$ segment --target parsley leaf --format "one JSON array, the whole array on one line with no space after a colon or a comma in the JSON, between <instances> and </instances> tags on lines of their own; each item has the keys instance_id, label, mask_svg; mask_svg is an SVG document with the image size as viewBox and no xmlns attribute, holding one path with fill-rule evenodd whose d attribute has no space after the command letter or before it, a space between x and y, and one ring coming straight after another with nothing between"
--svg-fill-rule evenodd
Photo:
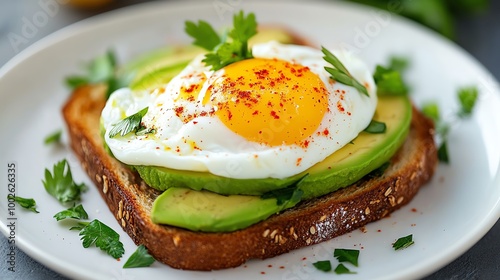
<instances>
[{"instance_id":1,"label":"parsley leaf","mask_svg":"<svg viewBox=\"0 0 500 280\"><path fill-rule=\"evenodd\" d=\"M108 97L116 90L129 84L131 79L128 75L117 75L117 60L115 54L111 49L104 54L97 57L85 65L86 75L75 75L67 77L65 80L66 85L72 89L88 84L97 84L102 83L107 84L107 88L106 97Z\"/></svg>"},{"instance_id":2,"label":"parsley leaf","mask_svg":"<svg viewBox=\"0 0 500 280\"><path fill-rule=\"evenodd\" d=\"M404 249L414 244L414 242L412 239L412 234L409 235L404 237L399 238L395 243L393 243L392 247L396 250Z\"/></svg>"},{"instance_id":3,"label":"parsley leaf","mask_svg":"<svg viewBox=\"0 0 500 280\"><path fill-rule=\"evenodd\" d=\"M79 204L79 205L69 208L60 212L56 213L53 217L58 221L68 218L78 219L79 220L84 219L88 219L88 215L86 211L84 209L82 204Z\"/></svg>"},{"instance_id":4,"label":"parsley leaf","mask_svg":"<svg viewBox=\"0 0 500 280\"><path fill-rule=\"evenodd\" d=\"M221 43L221 39L217 33L210 24L204 21L200 20L197 26L194 22L188 21L185 22L185 32L196 40L192 43L207 50L212 50Z\"/></svg>"},{"instance_id":5,"label":"parsley leaf","mask_svg":"<svg viewBox=\"0 0 500 280\"><path fill-rule=\"evenodd\" d=\"M368 126L364 129L365 132L373 134L378 134L385 133L386 129L386 125L384 122L380 122L373 120L372 119Z\"/></svg>"},{"instance_id":6,"label":"parsley leaf","mask_svg":"<svg viewBox=\"0 0 500 280\"><path fill-rule=\"evenodd\" d=\"M59 143L62 135L62 130L58 130L50 134L44 138L44 144L47 145L53 143Z\"/></svg>"},{"instance_id":7,"label":"parsley leaf","mask_svg":"<svg viewBox=\"0 0 500 280\"><path fill-rule=\"evenodd\" d=\"M340 262L348 262L352 264L357 267L358 265L359 250L345 249L335 249L334 252L334 257Z\"/></svg>"},{"instance_id":8,"label":"parsley leaf","mask_svg":"<svg viewBox=\"0 0 500 280\"><path fill-rule=\"evenodd\" d=\"M447 139L450 128L450 124L441 120L440 117L439 106L435 103L427 103L422 106L422 110L423 114L432 119L435 125L436 131L437 136L440 137L440 144L437 152L439 161L445 163L449 163L450 161L447 146ZM461 106L460 110L456 112L456 116L461 119L463 119L471 116L479 94L477 87L473 86L468 87L464 87L459 89L457 93L457 97L459 101Z\"/></svg>"},{"instance_id":9,"label":"parsley leaf","mask_svg":"<svg viewBox=\"0 0 500 280\"><path fill-rule=\"evenodd\" d=\"M320 261L313 263L313 266L317 268L318 270L322 271L327 272L331 271L332 268L331 263L329 260L323 260L325 261Z\"/></svg>"},{"instance_id":10,"label":"parsley leaf","mask_svg":"<svg viewBox=\"0 0 500 280\"><path fill-rule=\"evenodd\" d=\"M120 258L124 253L124 249L123 245L119 240L119 234L114 231L114 230L103 223L96 219L95 219L84 227L80 232L83 247L87 248L94 244L97 247L104 251L111 256L116 259Z\"/></svg>"},{"instance_id":11,"label":"parsley leaf","mask_svg":"<svg viewBox=\"0 0 500 280\"><path fill-rule=\"evenodd\" d=\"M148 111L148 107L147 107L132 115L127 117L114 125L114 126L109 133L109 137L112 138L119 134L121 135L119 136L124 136L133 131L137 132L143 129L143 127L141 123L143 118Z\"/></svg>"},{"instance_id":12,"label":"parsley leaf","mask_svg":"<svg viewBox=\"0 0 500 280\"><path fill-rule=\"evenodd\" d=\"M390 95L407 95L409 90L408 87L404 81L402 76L402 72L408 67L409 63L407 59L399 57L391 57L390 61L389 66L385 66L377 65L373 77L375 82L377 86L377 93L379 96Z\"/></svg>"},{"instance_id":13,"label":"parsley leaf","mask_svg":"<svg viewBox=\"0 0 500 280\"><path fill-rule=\"evenodd\" d=\"M445 163L449 163L449 158L448 153L447 144L445 140L443 140L443 141L439 147L437 152L438 158L439 161Z\"/></svg>"},{"instance_id":14,"label":"parsley leaf","mask_svg":"<svg viewBox=\"0 0 500 280\"><path fill-rule=\"evenodd\" d=\"M392 69L383 67L384 66L377 65L374 75L374 80L377 86L377 93L379 96L388 95L406 95L408 92L408 88L404 82L400 73L400 72Z\"/></svg>"},{"instance_id":15,"label":"parsley leaf","mask_svg":"<svg viewBox=\"0 0 500 280\"><path fill-rule=\"evenodd\" d=\"M247 16L241 11L233 16L233 28L228 33L228 38L220 38L213 28L208 23L203 21L199 21L197 26L195 23L188 21L185 24L185 30L189 35L195 39L194 44L204 48L210 52L205 55L203 62L214 71L218 70L232 63L253 57L251 51L248 47L248 40L257 33L257 22L254 14L250 12Z\"/></svg>"},{"instance_id":16,"label":"parsley leaf","mask_svg":"<svg viewBox=\"0 0 500 280\"><path fill-rule=\"evenodd\" d=\"M327 67L323 68L331 75L331 79L335 80L343 84L356 88L359 92L369 96L367 89L353 77L337 57L332 53L324 47L322 47L322 51L324 55L324 60L331 64L335 68Z\"/></svg>"},{"instance_id":17,"label":"parsley leaf","mask_svg":"<svg viewBox=\"0 0 500 280\"><path fill-rule=\"evenodd\" d=\"M423 105L421 110L424 115L433 120L434 124L438 125L436 124L439 122L440 118L440 114L438 105L435 103L427 103Z\"/></svg>"},{"instance_id":18,"label":"parsley leaf","mask_svg":"<svg viewBox=\"0 0 500 280\"><path fill-rule=\"evenodd\" d=\"M475 105L477 100L478 94L478 90L476 87L472 86L473 87L466 87L459 89L458 94L458 98L461 106L461 110L458 112L458 116L462 118L468 117L470 116Z\"/></svg>"},{"instance_id":19,"label":"parsley leaf","mask_svg":"<svg viewBox=\"0 0 500 280\"><path fill-rule=\"evenodd\" d=\"M239 14L234 15L233 19L233 23L234 27L229 33L229 37L236 41L241 43L240 50L241 48L241 53L242 57L251 58L252 56L251 52L249 52L248 46L248 42L250 38L257 34L257 24L255 14L249 13L246 18L242 10Z\"/></svg>"},{"instance_id":20,"label":"parsley leaf","mask_svg":"<svg viewBox=\"0 0 500 280\"><path fill-rule=\"evenodd\" d=\"M76 226L73 226L68 229L70 230L76 230L80 231L90 223L91 222L78 222Z\"/></svg>"},{"instance_id":21,"label":"parsley leaf","mask_svg":"<svg viewBox=\"0 0 500 280\"><path fill-rule=\"evenodd\" d=\"M409 64L409 63L408 59L401 57L396 56L392 56L390 59L389 69L393 70L394 71L402 72L408 68Z\"/></svg>"},{"instance_id":22,"label":"parsley leaf","mask_svg":"<svg viewBox=\"0 0 500 280\"><path fill-rule=\"evenodd\" d=\"M286 188L269 191L261 195L262 200L263 199L276 198L278 206L282 205L286 203L289 204L294 205L300 201L304 192L298 187L300 182L309 175L307 174L301 178L296 181Z\"/></svg>"},{"instance_id":23,"label":"parsley leaf","mask_svg":"<svg viewBox=\"0 0 500 280\"><path fill-rule=\"evenodd\" d=\"M339 264L335 269L334 271L335 273L340 275L341 274L356 274L356 272L352 272L346 267L342 264Z\"/></svg>"},{"instance_id":24,"label":"parsley leaf","mask_svg":"<svg viewBox=\"0 0 500 280\"><path fill-rule=\"evenodd\" d=\"M34 199L30 198L25 198L13 195L8 195L7 198L9 199L13 197L15 202L16 202L22 207L33 212L38 213L39 213L36 209L36 202Z\"/></svg>"},{"instance_id":25,"label":"parsley leaf","mask_svg":"<svg viewBox=\"0 0 500 280\"><path fill-rule=\"evenodd\" d=\"M149 267L153 262L154 264L155 260L148 252L144 245L141 244L137 249L128 259L122 268Z\"/></svg>"},{"instance_id":26,"label":"parsley leaf","mask_svg":"<svg viewBox=\"0 0 500 280\"><path fill-rule=\"evenodd\" d=\"M72 177L72 174L68 163L65 159L53 165L53 174L47 169L45 169L45 181L42 181L47 192L57 199L62 203L72 202L80 200L80 196L87 188L84 183L78 184L75 183Z\"/></svg>"}]
</instances>

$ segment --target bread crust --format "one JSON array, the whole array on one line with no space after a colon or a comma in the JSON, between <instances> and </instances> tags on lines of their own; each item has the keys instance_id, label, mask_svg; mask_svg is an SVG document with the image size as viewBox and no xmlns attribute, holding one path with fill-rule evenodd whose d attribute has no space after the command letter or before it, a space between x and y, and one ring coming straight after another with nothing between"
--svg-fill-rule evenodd
<instances>
[{"instance_id":1,"label":"bread crust","mask_svg":"<svg viewBox=\"0 0 500 280\"><path fill-rule=\"evenodd\" d=\"M106 153L100 136L99 117L105 103L104 94L105 86L85 86L76 90L63 108L63 115L67 125L71 147L80 160L84 170L93 181L118 222L137 245L144 244L155 259L175 268L190 270L213 270L236 267L251 259L263 259L273 257L295 249L325 241L363 226L370 222L378 220L406 204L415 196L421 186L431 178L437 164L437 154L433 136L433 123L414 108L409 135L406 141L391 160L391 164L385 171L383 175L375 178L365 178L350 186L330 194L303 202L294 207L245 229L227 233L212 233L194 232L176 227L154 224L150 218L150 211L154 200L160 193L144 183L138 175Z\"/></svg>"}]
</instances>

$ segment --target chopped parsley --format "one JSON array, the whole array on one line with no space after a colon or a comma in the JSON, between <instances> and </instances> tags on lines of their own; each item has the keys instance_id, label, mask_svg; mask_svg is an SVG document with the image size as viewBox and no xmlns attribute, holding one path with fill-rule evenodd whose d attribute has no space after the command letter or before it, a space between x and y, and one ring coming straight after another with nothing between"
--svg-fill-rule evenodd
<instances>
[{"instance_id":1,"label":"chopped parsley","mask_svg":"<svg viewBox=\"0 0 500 280\"><path fill-rule=\"evenodd\" d=\"M155 260L148 252L144 245L141 244L137 249L128 259L122 268L149 267L153 262L154 264Z\"/></svg>"},{"instance_id":2,"label":"chopped parsley","mask_svg":"<svg viewBox=\"0 0 500 280\"><path fill-rule=\"evenodd\" d=\"M55 131L44 138L44 144L47 145L54 143L60 143L60 141L62 134L62 130L58 129L60 130Z\"/></svg>"},{"instance_id":3,"label":"chopped parsley","mask_svg":"<svg viewBox=\"0 0 500 280\"><path fill-rule=\"evenodd\" d=\"M115 124L109 133L109 137L112 138L118 135L122 136L122 137L133 131L137 133L141 133L145 129L142 125L142 119L148 111L148 107L147 107L134 114L129 116Z\"/></svg>"},{"instance_id":4,"label":"chopped parsley","mask_svg":"<svg viewBox=\"0 0 500 280\"><path fill-rule=\"evenodd\" d=\"M79 234L81 236L82 244L84 248L89 248L92 244L104 251L111 256L116 259L120 258L124 253L124 249L123 245L119 240L119 234L109 227L103 223L96 219L95 219L82 228Z\"/></svg>"},{"instance_id":5,"label":"chopped parsley","mask_svg":"<svg viewBox=\"0 0 500 280\"><path fill-rule=\"evenodd\" d=\"M15 202L17 202L21 207L36 213L39 213L36 208L36 201L32 198L25 198L17 196L11 195L10 194L6 197L9 199L13 197Z\"/></svg>"},{"instance_id":6,"label":"chopped parsley","mask_svg":"<svg viewBox=\"0 0 500 280\"><path fill-rule=\"evenodd\" d=\"M265 193L261 195L261 199L277 198L277 205L282 205L286 203L294 204L298 203L301 199L303 194L303 190L298 187L299 183L306 177L309 175L307 174L301 178L287 187L282 189L273 190Z\"/></svg>"},{"instance_id":7,"label":"chopped parsley","mask_svg":"<svg viewBox=\"0 0 500 280\"><path fill-rule=\"evenodd\" d=\"M241 11L233 16L233 28L228 32L227 36L220 37L210 24L204 21L198 21L198 24L190 21L186 21L185 26L186 33L196 40L192 43L209 51L203 60L206 66L210 66L212 70L216 71L232 63L253 57L251 50L248 46L248 40L257 33L257 24L255 16L252 12L246 15Z\"/></svg>"},{"instance_id":8,"label":"chopped parsley","mask_svg":"<svg viewBox=\"0 0 500 280\"><path fill-rule=\"evenodd\" d=\"M402 72L408 67L408 61L405 59L396 57L392 57L390 63L388 67L377 65L375 71L374 76L374 80L377 86L377 93L379 96L388 95L408 95L408 87L404 81L402 76Z\"/></svg>"},{"instance_id":9,"label":"chopped parsley","mask_svg":"<svg viewBox=\"0 0 500 280\"><path fill-rule=\"evenodd\" d=\"M313 264L314 267L321 271L327 272L331 271L332 268L331 263L329 260L325 260L323 261L318 261L314 263Z\"/></svg>"},{"instance_id":10,"label":"chopped parsley","mask_svg":"<svg viewBox=\"0 0 500 280\"><path fill-rule=\"evenodd\" d=\"M102 83L107 85L106 97L108 97L116 90L129 84L131 77L117 74L117 61L115 53L111 50L108 50L105 54L98 56L85 65L86 75L75 75L67 77L65 81L67 86L73 89L75 89L81 86L89 84L100 84Z\"/></svg>"},{"instance_id":11,"label":"chopped parsley","mask_svg":"<svg viewBox=\"0 0 500 280\"><path fill-rule=\"evenodd\" d=\"M376 121L372 119L368 126L364 129L365 132L373 134L378 134L385 133L386 129L386 124L383 122Z\"/></svg>"},{"instance_id":12,"label":"chopped parsley","mask_svg":"<svg viewBox=\"0 0 500 280\"><path fill-rule=\"evenodd\" d=\"M60 212L56 213L53 217L58 221L69 218L80 220L84 219L82 220L88 219L88 215L86 211L84 209L82 204L79 204L79 205L69 208Z\"/></svg>"},{"instance_id":13,"label":"chopped parsley","mask_svg":"<svg viewBox=\"0 0 500 280\"><path fill-rule=\"evenodd\" d=\"M439 108L436 103L427 103L422 106L422 113L428 117L434 122L436 134L439 138L439 145L437 153L439 161L445 163L449 163L450 161L447 145L448 136L450 129L450 123L441 120L440 115ZM458 119L464 119L471 116L479 94L477 87L471 86L458 89L457 95L460 105L460 109L455 113Z\"/></svg>"},{"instance_id":14,"label":"chopped parsley","mask_svg":"<svg viewBox=\"0 0 500 280\"><path fill-rule=\"evenodd\" d=\"M347 249L335 249L334 252L334 257L340 262L347 262L352 264L357 267L358 265L359 250Z\"/></svg>"},{"instance_id":15,"label":"chopped parsley","mask_svg":"<svg viewBox=\"0 0 500 280\"><path fill-rule=\"evenodd\" d=\"M331 64L335 68L329 67L323 68L331 75L331 79L343 84L354 87L361 93L367 96L369 96L368 92L365 86L358 82L349 72L337 57L327 49L324 47L322 47L322 51L324 55L324 60Z\"/></svg>"},{"instance_id":16,"label":"chopped parsley","mask_svg":"<svg viewBox=\"0 0 500 280\"><path fill-rule=\"evenodd\" d=\"M341 274L356 274L356 272L353 272L351 271L345 266L341 263L335 268L334 273L335 271L335 273L340 275Z\"/></svg>"},{"instance_id":17,"label":"chopped parsley","mask_svg":"<svg viewBox=\"0 0 500 280\"><path fill-rule=\"evenodd\" d=\"M404 237L399 238L392 246L394 249L395 250L399 250L404 249L414 244L414 242L412 238L412 234L409 235Z\"/></svg>"},{"instance_id":18,"label":"chopped parsley","mask_svg":"<svg viewBox=\"0 0 500 280\"><path fill-rule=\"evenodd\" d=\"M51 195L57 199L62 203L80 201L80 197L82 192L88 189L84 183L78 184L74 182L72 175L71 170L67 161L64 159L54 165L52 174L48 169L45 169L45 181L42 180L44 186L47 192Z\"/></svg>"},{"instance_id":19,"label":"chopped parsley","mask_svg":"<svg viewBox=\"0 0 500 280\"><path fill-rule=\"evenodd\" d=\"M458 90L458 94L457 94L461 107L460 111L458 112L458 116L462 118L465 118L470 116L476 103L478 95L478 90L476 87L472 86L470 87L465 87Z\"/></svg>"}]
</instances>

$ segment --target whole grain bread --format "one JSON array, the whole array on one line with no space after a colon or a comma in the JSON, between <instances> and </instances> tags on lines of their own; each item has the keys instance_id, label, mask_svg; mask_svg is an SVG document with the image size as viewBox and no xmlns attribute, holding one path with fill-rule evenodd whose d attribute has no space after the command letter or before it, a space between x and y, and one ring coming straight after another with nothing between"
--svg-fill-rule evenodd
<instances>
[{"instance_id":1,"label":"whole grain bread","mask_svg":"<svg viewBox=\"0 0 500 280\"><path fill-rule=\"evenodd\" d=\"M144 183L138 175L109 155L104 149L99 126L100 113L105 103L105 86L85 86L76 90L65 105L63 111L72 148L80 160L83 168L93 181L118 222L136 244L144 244L148 250L157 260L175 268L191 270L215 270L239 266L249 259L273 257L295 249L325 241L361 227L370 222L378 220L406 204L415 196L420 187L430 179L434 172L437 162L436 149L433 138L433 123L414 108L410 132L407 140L392 159L390 165L381 176L367 177L348 187L321 197L302 202L294 207L245 229L226 233L209 233L195 232L171 226L160 225L152 223L150 213L153 202L160 193Z\"/></svg>"}]
</instances>

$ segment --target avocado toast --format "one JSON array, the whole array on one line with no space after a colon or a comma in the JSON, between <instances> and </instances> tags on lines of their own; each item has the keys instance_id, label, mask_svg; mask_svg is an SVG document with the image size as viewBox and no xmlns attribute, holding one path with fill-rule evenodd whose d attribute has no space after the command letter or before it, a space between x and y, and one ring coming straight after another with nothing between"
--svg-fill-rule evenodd
<instances>
[{"instance_id":1,"label":"avocado toast","mask_svg":"<svg viewBox=\"0 0 500 280\"><path fill-rule=\"evenodd\" d=\"M105 88L97 86L81 87L74 93L64 108L64 116L68 125L72 148L82 163L83 168L96 185L117 221L137 244L144 244L157 260L176 268L194 270L212 270L239 266L249 259L258 258L269 258L299 248L328 240L358 228L370 222L378 220L406 204L415 196L419 188L431 178L437 163L435 144L432 135L433 126L431 121L414 108L409 134L404 143L391 159L390 164L381 175L370 178L366 177L350 186L317 198L310 199L265 220L242 230L220 233L196 232L171 226L160 225L153 223L150 216L153 202L162 193L150 187L133 171L109 155L104 148L99 129L99 117L104 103Z\"/></svg>"},{"instance_id":2,"label":"avocado toast","mask_svg":"<svg viewBox=\"0 0 500 280\"><path fill-rule=\"evenodd\" d=\"M343 148L309 169L288 179L269 179L267 184L260 184L260 189L251 188L242 193L238 180L225 180L224 184L214 183L216 190L205 187L222 178L205 173L199 174L162 168L135 166L131 168L121 163L108 153L100 130L101 112L106 102L106 87L94 85L81 87L76 90L64 108L63 113L68 125L72 148L80 159L85 170L95 183L116 219L137 244L144 244L156 259L176 268L195 270L212 270L238 266L251 258L269 258L302 247L318 243L345 233L386 216L411 200L418 190L432 175L437 162L432 123L414 108L405 96L379 98L376 116L387 124L388 130L382 135L372 135L363 133ZM276 203L276 198L263 198L266 193L286 188L294 185L292 196L286 199L284 204ZM252 200L245 208L239 199L246 196ZM174 188L170 186L180 182L192 189ZM210 218L222 214L225 225ZM301 190L300 198L293 199L294 190ZM183 210L200 206L194 214ZM216 213L205 210L215 208ZM233 207L225 207L229 201ZM206 199L209 203L198 203ZM226 208L236 209L229 212Z\"/></svg>"}]
</instances>

